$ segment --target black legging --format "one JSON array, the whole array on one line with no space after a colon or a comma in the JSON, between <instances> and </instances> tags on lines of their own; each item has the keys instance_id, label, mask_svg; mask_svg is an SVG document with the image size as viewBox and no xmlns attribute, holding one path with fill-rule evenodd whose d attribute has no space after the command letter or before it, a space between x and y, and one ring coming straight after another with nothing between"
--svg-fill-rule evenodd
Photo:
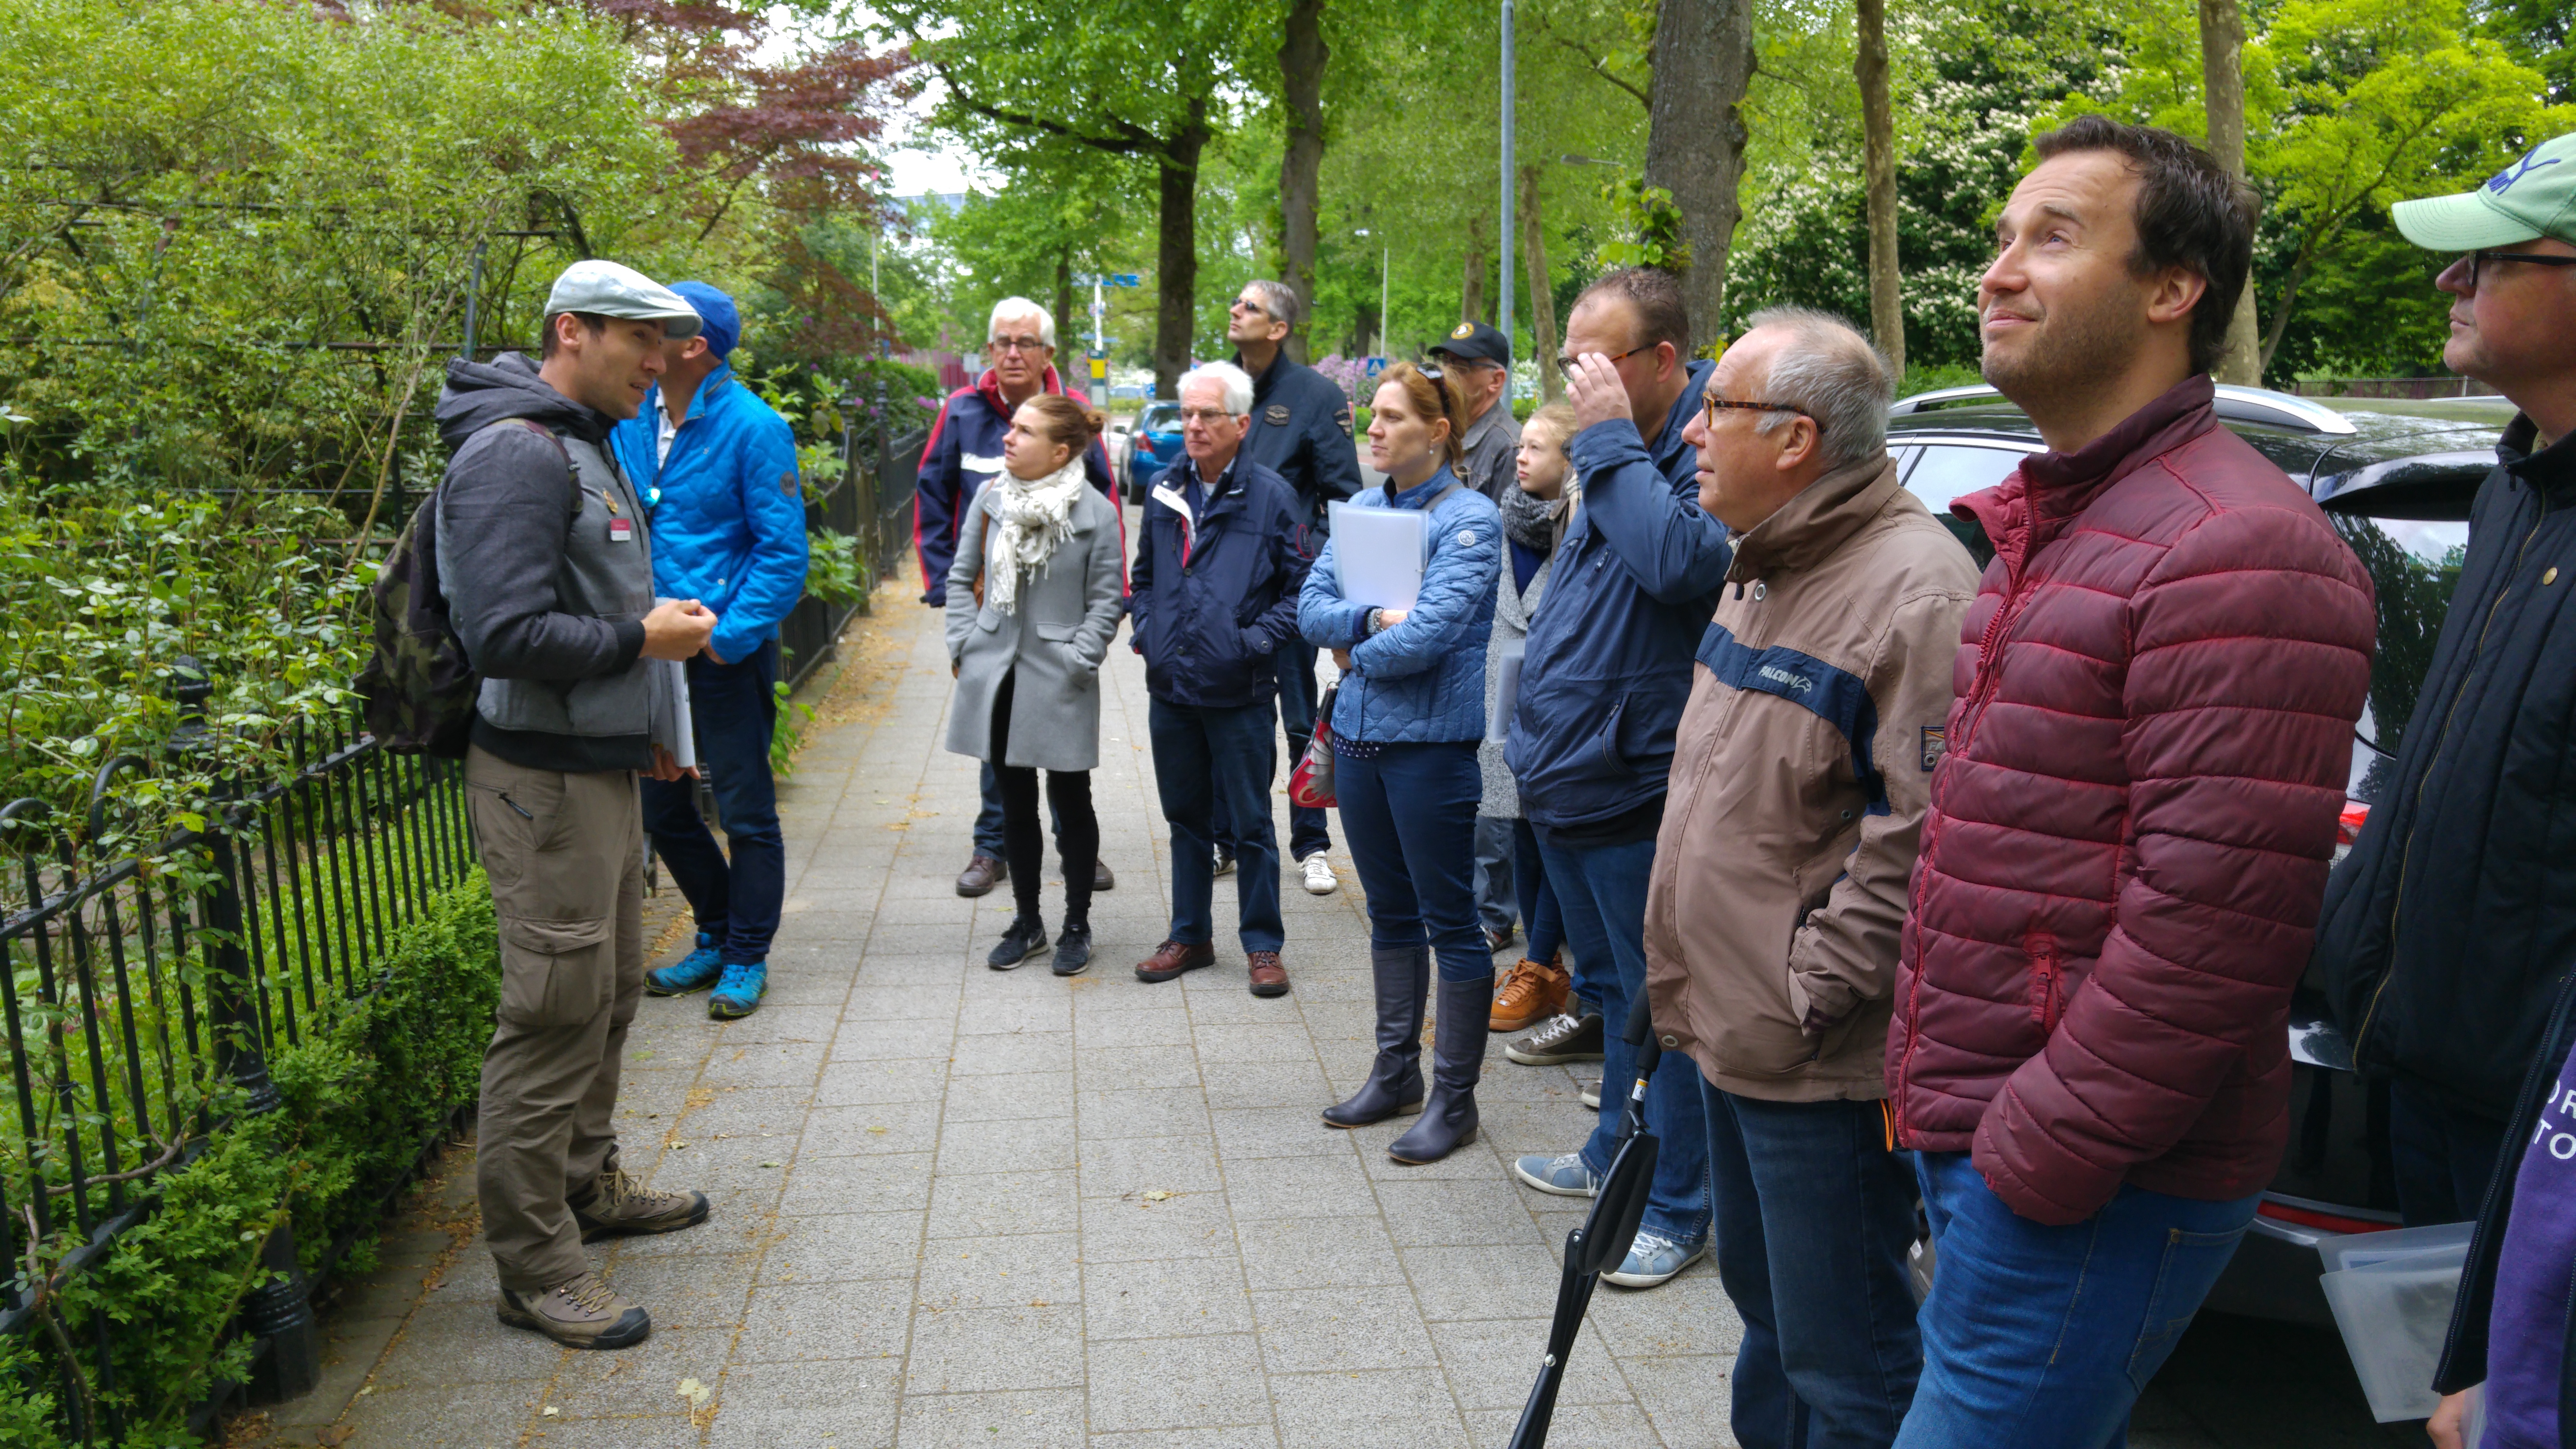
<instances>
[{"instance_id":1,"label":"black legging","mask_svg":"<svg viewBox=\"0 0 2576 1449\"><path fill-rule=\"evenodd\" d=\"M1021 916L1036 916L1039 911L1044 835L1038 813L1038 769L1005 765L1016 671L1007 672L996 692L990 731L989 758L993 761L1004 814L1005 849L1016 909ZM1067 897L1065 926L1086 926L1100 835L1089 788L1089 771L1049 771L1046 776L1046 796L1057 818L1059 851L1064 865Z\"/></svg>"}]
</instances>

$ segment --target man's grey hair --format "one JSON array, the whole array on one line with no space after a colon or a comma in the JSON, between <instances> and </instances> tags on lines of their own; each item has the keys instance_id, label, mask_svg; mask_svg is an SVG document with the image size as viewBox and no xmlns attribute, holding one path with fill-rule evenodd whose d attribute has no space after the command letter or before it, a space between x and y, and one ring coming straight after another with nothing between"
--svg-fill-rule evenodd
<instances>
[{"instance_id":1,"label":"man's grey hair","mask_svg":"<svg viewBox=\"0 0 2576 1449\"><path fill-rule=\"evenodd\" d=\"M1251 409L1254 390L1253 379L1239 367L1227 362L1210 362L1195 367L1181 377L1176 386L1176 395L1183 393L1194 384L1216 384L1220 390L1222 405L1229 414L1239 416L1248 415Z\"/></svg>"},{"instance_id":2,"label":"man's grey hair","mask_svg":"<svg viewBox=\"0 0 2576 1449\"><path fill-rule=\"evenodd\" d=\"M1842 466L1885 452L1887 413L1894 400L1894 367L1853 324L1833 314L1803 307L1783 306L1761 309L1746 320L1745 333L1774 328L1787 332L1788 341L1773 353L1757 400L1802 408L1818 426L1822 457L1829 466ZM1756 418L1756 430L1767 435L1788 424L1793 414L1772 411Z\"/></svg>"},{"instance_id":3,"label":"man's grey hair","mask_svg":"<svg viewBox=\"0 0 2576 1449\"><path fill-rule=\"evenodd\" d=\"M1041 340L1051 350L1057 346L1057 333L1055 320L1052 314L1033 300L1013 295L997 302L991 312L987 332L988 343L999 332L1006 319L1034 318L1038 323Z\"/></svg>"},{"instance_id":4,"label":"man's grey hair","mask_svg":"<svg viewBox=\"0 0 2576 1449\"><path fill-rule=\"evenodd\" d=\"M1295 290L1284 282L1264 279L1247 282L1243 290L1255 298L1264 312L1274 320L1296 328L1302 316L1302 304Z\"/></svg>"}]
</instances>

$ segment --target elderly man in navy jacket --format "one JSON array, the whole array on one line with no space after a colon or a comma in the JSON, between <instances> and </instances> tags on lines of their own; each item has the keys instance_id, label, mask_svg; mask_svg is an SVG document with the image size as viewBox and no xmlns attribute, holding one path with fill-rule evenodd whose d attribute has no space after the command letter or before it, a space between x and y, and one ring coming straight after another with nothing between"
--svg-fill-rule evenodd
<instances>
[{"instance_id":1,"label":"elderly man in navy jacket","mask_svg":"<svg viewBox=\"0 0 2576 1449\"><path fill-rule=\"evenodd\" d=\"M1277 765L1272 713L1281 644L1296 639L1298 598L1310 564L1301 502L1279 474L1245 456L1242 447L1255 394L1251 377L1231 364L1211 363L1190 371L1179 383L1186 457L1153 485L1129 584L1133 647L1146 658L1150 734L1161 804L1172 833L1174 912L1168 938L1135 972L1143 982L1166 981L1214 962L1212 908L1215 818L1220 801L1237 852L1238 929L1252 995L1269 997L1286 993L1278 852L1268 796Z\"/></svg>"},{"instance_id":2,"label":"elderly man in navy jacket","mask_svg":"<svg viewBox=\"0 0 2576 1449\"><path fill-rule=\"evenodd\" d=\"M1602 1053L1601 1121L1579 1152L1521 1157L1513 1170L1525 1184L1559 1195L1591 1196L1608 1167L1635 1067L1622 1033L1630 1004L1645 987L1645 900L1680 718L1691 688L1694 657L1732 558L1724 526L1697 506L1696 450L1681 435L1700 404L1712 364L1689 360L1689 323L1677 281L1659 269L1629 268L1607 274L1587 288L1567 319L1568 381L1579 430L1567 450L1583 489L1531 628L1506 752L1576 956L1579 992L1603 1008L1587 1049ZM1610 1282L1645 1288L1667 1281L1708 1249L1710 1224L1705 1117L1693 1072L1657 1072L1647 1099L1647 1121L1664 1145L1636 1244ZM1579 1025L1560 1016L1506 1052L1521 1061L1577 1060Z\"/></svg>"}]
</instances>

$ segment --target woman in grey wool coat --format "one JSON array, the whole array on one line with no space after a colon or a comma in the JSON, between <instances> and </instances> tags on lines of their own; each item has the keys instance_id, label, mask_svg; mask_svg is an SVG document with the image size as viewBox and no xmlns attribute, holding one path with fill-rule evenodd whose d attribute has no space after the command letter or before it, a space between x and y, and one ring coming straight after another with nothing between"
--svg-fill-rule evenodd
<instances>
[{"instance_id":1,"label":"woman in grey wool coat","mask_svg":"<svg viewBox=\"0 0 2576 1449\"><path fill-rule=\"evenodd\" d=\"M1014 968L1050 944L1040 913L1043 835L1038 810L1038 770L1046 771L1046 795L1058 818L1067 901L1053 962L1055 975L1077 975L1090 959L1089 906L1099 834L1088 777L1098 761L1099 672L1124 611L1122 539L1115 505L1087 484L1082 458L1103 427L1103 414L1065 396L1048 394L1020 405L1005 435L1003 474L980 490L962 521L947 590L946 639L955 680L945 747L994 765L1003 802L1006 857L1017 914L986 963L996 971Z\"/></svg>"}]
</instances>

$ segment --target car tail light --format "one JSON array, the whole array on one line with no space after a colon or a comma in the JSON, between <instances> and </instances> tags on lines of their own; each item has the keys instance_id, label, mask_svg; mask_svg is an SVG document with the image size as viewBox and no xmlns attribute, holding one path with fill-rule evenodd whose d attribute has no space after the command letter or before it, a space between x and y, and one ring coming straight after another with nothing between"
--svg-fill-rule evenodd
<instances>
[{"instance_id":1,"label":"car tail light","mask_svg":"<svg viewBox=\"0 0 2576 1449\"><path fill-rule=\"evenodd\" d=\"M2365 803L2347 800L2347 804L2339 814L2336 844L2331 858L2338 864L2351 850L2368 817L2370 806Z\"/></svg>"},{"instance_id":2,"label":"car tail light","mask_svg":"<svg viewBox=\"0 0 2576 1449\"><path fill-rule=\"evenodd\" d=\"M2298 1226L2339 1234L2362 1234L2393 1230L2400 1227L2400 1223L2367 1220L2290 1205L2267 1198L2258 1205L2258 1216Z\"/></svg>"}]
</instances>

